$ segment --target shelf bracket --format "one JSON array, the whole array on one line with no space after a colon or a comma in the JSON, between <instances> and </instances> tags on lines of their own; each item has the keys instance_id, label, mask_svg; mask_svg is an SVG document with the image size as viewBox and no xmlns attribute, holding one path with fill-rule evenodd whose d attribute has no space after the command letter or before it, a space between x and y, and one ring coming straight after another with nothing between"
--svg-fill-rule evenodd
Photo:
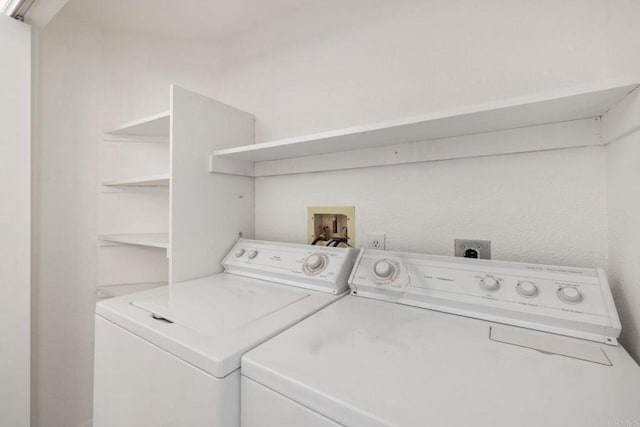
<instances>
[{"instance_id":1,"label":"shelf bracket","mask_svg":"<svg viewBox=\"0 0 640 427\"><path fill-rule=\"evenodd\" d=\"M255 177L254 168L254 162L220 157L212 154L209 157L209 173L216 173L251 177Z\"/></svg>"}]
</instances>

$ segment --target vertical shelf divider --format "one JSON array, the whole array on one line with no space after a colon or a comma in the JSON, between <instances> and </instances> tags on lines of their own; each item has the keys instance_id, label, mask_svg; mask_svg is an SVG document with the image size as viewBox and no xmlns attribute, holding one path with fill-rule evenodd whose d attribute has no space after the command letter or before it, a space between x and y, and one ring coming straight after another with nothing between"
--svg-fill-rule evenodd
<instances>
[{"instance_id":1,"label":"vertical shelf divider","mask_svg":"<svg viewBox=\"0 0 640 427\"><path fill-rule=\"evenodd\" d=\"M213 150L254 143L254 119L252 115L211 99L176 86L171 86L170 189L170 282L173 283L219 272L222 258L240 236L254 237L254 178L214 173L209 172L208 158Z\"/></svg>"}]
</instances>

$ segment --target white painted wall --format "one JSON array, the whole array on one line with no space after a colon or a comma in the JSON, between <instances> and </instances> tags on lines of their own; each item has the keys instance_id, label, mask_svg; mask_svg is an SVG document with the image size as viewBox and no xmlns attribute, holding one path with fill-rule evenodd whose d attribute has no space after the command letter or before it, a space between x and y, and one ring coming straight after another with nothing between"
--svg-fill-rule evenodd
<instances>
[{"instance_id":1,"label":"white painted wall","mask_svg":"<svg viewBox=\"0 0 640 427\"><path fill-rule=\"evenodd\" d=\"M117 123L169 109L169 84L173 82L199 90L217 83L212 74L215 64L213 47L190 42L108 34L71 17L63 10L39 35L38 122L36 136L35 229L34 244L37 249L34 262L34 341L33 386L35 390L31 423L35 427L78 427L91 425L93 374L93 317L98 279L97 237L99 226L100 158L101 130L111 128Z\"/></svg>"},{"instance_id":2,"label":"white painted wall","mask_svg":"<svg viewBox=\"0 0 640 427\"><path fill-rule=\"evenodd\" d=\"M78 25L66 27L62 21L53 21L51 28L40 35L39 54L38 104L39 116L34 147L35 153L35 203L34 240L35 245L33 306L34 342L33 385L36 391L33 398L32 427L73 427L90 424L91 416L93 345L93 318L97 278L96 215L98 200L98 144L100 132L101 56L96 47L101 43L94 31Z\"/></svg>"},{"instance_id":3,"label":"white painted wall","mask_svg":"<svg viewBox=\"0 0 640 427\"><path fill-rule=\"evenodd\" d=\"M604 7L603 12L605 17L604 30L605 39L603 68L606 75L614 75L637 74L640 70L640 55L634 54L640 50L640 33L638 29L638 20L640 16L640 3L636 0L604 0Z\"/></svg>"},{"instance_id":4,"label":"white painted wall","mask_svg":"<svg viewBox=\"0 0 640 427\"><path fill-rule=\"evenodd\" d=\"M0 426L19 427L29 425L30 400L30 359L31 227L31 44L31 30L29 26L0 14L0 193L2 197L2 207L0 211L0 227L2 234L0 241L0 365Z\"/></svg>"},{"instance_id":5,"label":"white painted wall","mask_svg":"<svg viewBox=\"0 0 640 427\"><path fill-rule=\"evenodd\" d=\"M51 20L62 8L69 0L48 0L46 1L38 1L33 3L25 17L25 22L35 28L42 28L48 24Z\"/></svg>"},{"instance_id":6,"label":"white painted wall","mask_svg":"<svg viewBox=\"0 0 640 427\"><path fill-rule=\"evenodd\" d=\"M492 241L492 254L495 259L581 266L606 266L605 158L602 146L535 153L487 157L331 172L256 179L256 222L257 238L261 239L306 242L306 207L321 205L356 205L356 232L361 244L368 231L386 232L389 249L447 255L453 255L453 238L487 239Z\"/></svg>"},{"instance_id":7,"label":"white painted wall","mask_svg":"<svg viewBox=\"0 0 640 427\"><path fill-rule=\"evenodd\" d=\"M257 115L257 142L407 116L440 109L640 73L640 60L636 52L640 42L640 3L632 0L541 2L500 1L476 3L464 1L396 2L351 2L302 11L297 20L274 24L238 39L224 51L228 58L220 96ZM369 231L387 231L392 248L450 254L454 237L486 238L492 240L495 258L591 266L607 266L605 188L605 152L601 149L579 149L554 152L330 173L261 178L256 180L256 237L304 241L304 207L309 204L356 204L357 234L362 237ZM634 350L640 341L636 318L626 315L624 341ZM616 302L623 307L636 302L627 298L620 292ZM478 186L472 191L461 177L468 173ZM390 192L373 194L372 184ZM397 216L384 202L399 205ZM609 269L619 270L622 266L609 262ZM638 305L622 311L638 313ZM621 282L620 289L636 285ZM340 185L340 180L349 178L349 184ZM373 210L380 208L384 213L377 216ZM520 169L536 177L520 175ZM525 201L521 189L530 195ZM491 217L492 207L500 206Z\"/></svg>"},{"instance_id":8,"label":"white painted wall","mask_svg":"<svg viewBox=\"0 0 640 427\"><path fill-rule=\"evenodd\" d=\"M608 190L609 258L608 273L623 326L621 341L632 354L636 360L640 360L640 260L637 256L638 244L640 240L640 193L637 187L640 182L640 131L608 146Z\"/></svg>"},{"instance_id":9,"label":"white painted wall","mask_svg":"<svg viewBox=\"0 0 640 427\"><path fill-rule=\"evenodd\" d=\"M172 82L255 114L257 142L419 114L442 109L598 81L634 71L635 62L623 60L630 50L617 44L626 37L613 28L640 21L629 0L621 0L629 10L619 11L618 0L444 1L330 0L311 4L293 16L256 29L222 45L103 32L85 25L64 9L42 33L38 154L37 210L36 329L38 355L35 364L37 394L34 426L73 427L88 423L91 415L92 316L96 278L95 236L97 231L98 157L99 129L168 108L167 87ZM606 156L603 148L585 148L326 173L257 179L256 184L256 237L304 242L305 209L308 204L355 204L359 237L370 231L386 231L392 248L449 254L455 237L487 238L493 240L495 258L594 266L606 265Z\"/></svg>"},{"instance_id":10,"label":"white painted wall","mask_svg":"<svg viewBox=\"0 0 640 427\"><path fill-rule=\"evenodd\" d=\"M466 0L394 1L380 0L328 0L303 10L285 22L278 22L244 35L221 49L225 55L219 97L257 116L257 142L410 116L459 106L524 95L603 79L604 18L602 0L532 1L525 0L477 2Z\"/></svg>"},{"instance_id":11,"label":"white painted wall","mask_svg":"<svg viewBox=\"0 0 640 427\"><path fill-rule=\"evenodd\" d=\"M637 250L640 239L640 192L638 188L640 180L640 89L636 91L610 111L603 120L605 138L612 141L607 147L608 241L608 252L609 258L608 273L623 326L622 341L636 359L640 361L640 260L637 256Z\"/></svg>"}]
</instances>

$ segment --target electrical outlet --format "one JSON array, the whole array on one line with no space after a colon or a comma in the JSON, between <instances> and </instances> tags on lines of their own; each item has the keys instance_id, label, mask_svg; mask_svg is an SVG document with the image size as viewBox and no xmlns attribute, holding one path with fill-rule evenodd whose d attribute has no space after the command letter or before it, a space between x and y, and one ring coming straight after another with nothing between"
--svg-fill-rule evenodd
<instances>
[{"instance_id":1,"label":"electrical outlet","mask_svg":"<svg viewBox=\"0 0 640 427\"><path fill-rule=\"evenodd\" d=\"M367 234L367 242L366 247L372 249L386 250L386 238L385 233L373 232Z\"/></svg>"},{"instance_id":2,"label":"electrical outlet","mask_svg":"<svg viewBox=\"0 0 640 427\"><path fill-rule=\"evenodd\" d=\"M476 258L483 259L491 259L491 241L483 240L455 239L454 244L456 257Z\"/></svg>"}]
</instances>

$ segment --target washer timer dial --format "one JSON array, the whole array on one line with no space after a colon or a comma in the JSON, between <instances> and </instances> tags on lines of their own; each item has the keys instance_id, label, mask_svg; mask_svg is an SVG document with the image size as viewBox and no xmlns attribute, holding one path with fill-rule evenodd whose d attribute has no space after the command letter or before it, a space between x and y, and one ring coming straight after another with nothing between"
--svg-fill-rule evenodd
<instances>
[{"instance_id":1,"label":"washer timer dial","mask_svg":"<svg viewBox=\"0 0 640 427\"><path fill-rule=\"evenodd\" d=\"M392 278L396 270L393 264L386 260L379 260L374 266L374 272L376 276L382 279L387 279Z\"/></svg>"},{"instance_id":2,"label":"washer timer dial","mask_svg":"<svg viewBox=\"0 0 640 427\"><path fill-rule=\"evenodd\" d=\"M308 256L305 260L303 264L303 269L305 273L309 275L313 275L318 273L325 269L328 263L328 259L324 254L320 253L315 253Z\"/></svg>"},{"instance_id":3,"label":"washer timer dial","mask_svg":"<svg viewBox=\"0 0 640 427\"><path fill-rule=\"evenodd\" d=\"M386 283L394 281L397 277L399 273L399 267L397 263L389 259L384 258L376 261L373 266L373 278L379 283Z\"/></svg>"}]
</instances>

